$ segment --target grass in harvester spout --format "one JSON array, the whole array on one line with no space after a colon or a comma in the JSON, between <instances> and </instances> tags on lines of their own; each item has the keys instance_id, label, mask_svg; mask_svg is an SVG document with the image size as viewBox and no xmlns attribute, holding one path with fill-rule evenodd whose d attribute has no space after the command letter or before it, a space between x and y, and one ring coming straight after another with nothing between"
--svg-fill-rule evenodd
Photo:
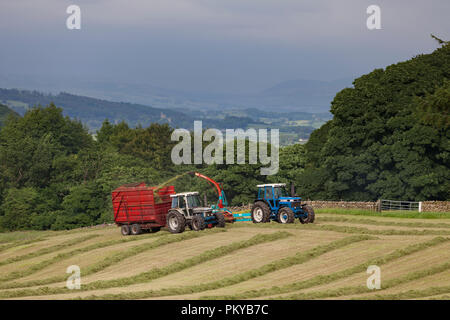
<instances>
[{"instance_id":1,"label":"grass in harvester spout","mask_svg":"<svg viewBox=\"0 0 450 320\"><path fill-rule=\"evenodd\" d=\"M165 186L173 182L187 174L189 172L184 172L186 173L183 173L171 178L160 184L155 188L153 192L154 194L155 203L161 203L162 201L158 193L159 190Z\"/></svg>"}]
</instances>

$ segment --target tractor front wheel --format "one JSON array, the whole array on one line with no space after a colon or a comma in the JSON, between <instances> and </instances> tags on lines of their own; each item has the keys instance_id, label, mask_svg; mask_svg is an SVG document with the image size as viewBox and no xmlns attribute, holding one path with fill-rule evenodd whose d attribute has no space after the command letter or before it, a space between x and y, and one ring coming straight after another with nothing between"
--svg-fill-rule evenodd
<instances>
[{"instance_id":1,"label":"tractor front wheel","mask_svg":"<svg viewBox=\"0 0 450 320\"><path fill-rule=\"evenodd\" d=\"M223 214L219 212L214 214L216 218L217 222L217 225L216 226L220 228L224 228L225 226L225 218Z\"/></svg>"},{"instance_id":2,"label":"tractor front wheel","mask_svg":"<svg viewBox=\"0 0 450 320\"><path fill-rule=\"evenodd\" d=\"M289 208L288 207L284 207L280 209L277 215L277 220L278 222L283 224L292 223L294 222L295 218L294 212Z\"/></svg>"},{"instance_id":3,"label":"tractor front wheel","mask_svg":"<svg viewBox=\"0 0 450 320\"><path fill-rule=\"evenodd\" d=\"M205 221L202 215L198 214L192 218L191 225L193 231L199 231L205 229L206 226Z\"/></svg>"},{"instance_id":4,"label":"tractor front wheel","mask_svg":"<svg viewBox=\"0 0 450 320\"><path fill-rule=\"evenodd\" d=\"M315 219L315 215L314 211L312 207L308 205L305 205L303 208L304 210L307 214L307 218L303 220L306 221L303 223L313 223Z\"/></svg>"},{"instance_id":5,"label":"tractor front wheel","mask_svg":"<svg viewBox=\"0 0 450 320\"><path fill-rule=\"evenodd\" d=\"M269 221L270 217L270 209L267 204L261 201L257 201L253 206L251 212L251 216L253 223L265 223Z\"/></svg>"},{"instance_id":6,"label":"tractor front wheel","mask_svg":"<svg viewBox=\"0 0 450 320\"><path fill-rule=\"evenodd\" d=\"M170 211L167 216L167 226L170 232L173 233L180 233L184 232L186 223L185 217L180 213L177 211Z\"/></svg>"}]
</instances>

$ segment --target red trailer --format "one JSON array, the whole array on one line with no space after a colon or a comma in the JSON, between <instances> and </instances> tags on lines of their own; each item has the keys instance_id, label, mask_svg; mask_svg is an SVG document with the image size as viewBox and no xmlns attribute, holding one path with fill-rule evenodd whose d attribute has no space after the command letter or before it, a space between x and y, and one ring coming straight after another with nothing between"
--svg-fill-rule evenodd
<instances>
[{"instance_id":1,"label":"red trailer","mask_svg":"<svg viewBox=\"0 0 450 320\"><path fill-rule=\"evenodd\" d=\"M124 235L134 234L133 235L141 234L142 230L149 230L153 232L159 231L161 227L166 226L166 215L171 206L171 200L170 195L175 193L173 186L167 186L155 191L156 187L150 187L143 183L130 184L124 185L116 189L112 193L112 200L115 223L121 227L121 233Z\"/></svg>"}]
</instances>

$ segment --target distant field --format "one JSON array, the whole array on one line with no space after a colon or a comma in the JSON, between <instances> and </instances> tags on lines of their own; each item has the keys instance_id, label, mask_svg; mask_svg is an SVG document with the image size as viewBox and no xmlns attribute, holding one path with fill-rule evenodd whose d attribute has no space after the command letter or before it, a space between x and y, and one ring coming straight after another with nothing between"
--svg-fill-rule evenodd
<instances>
[{"instance_id":1,"label":"distant field","mask_svg":"<svg viewBox=\"0 0 450 320\"><path fill-rule=\"evenodd\" d=\"M117 227L109 226L54 232L20 232L0 234L0 299L233 299L450 299L450 220L448 214L416 217L406 217L400 213L364 216L362 211L325 210L317 210L315 224L281 225L275 222L259 225L241 221L222 229L210 229L200 232L189 231L182 234L173 235L164 230L158 233L123 237ZM65 287L67 277L66 270L69 265L78 265L81 269L82 284L80 290L70 290ZM369 264L381 267L381 290L369 290L366 285L368 275L366 271Z\"/></svg>"}]
</instances>

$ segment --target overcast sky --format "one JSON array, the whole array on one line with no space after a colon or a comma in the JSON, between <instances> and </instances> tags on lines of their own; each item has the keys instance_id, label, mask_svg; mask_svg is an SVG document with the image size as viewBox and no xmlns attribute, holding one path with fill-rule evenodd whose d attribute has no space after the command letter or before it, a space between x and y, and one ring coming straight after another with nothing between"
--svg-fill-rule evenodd
<instances>
[{"instance_id":1,"label":"overcast sky","mask_svg":"<svg viewBox=\"0 0 450 320\"><path fill-rule=\"evenodd\" d=\"M83 80L103 80L123 82L142 82L161 87L189 91L234 92L251 92L261 90L285 80L302 79L331 80L354 77L419 54L432 52L438 45L428 36L432 33L446 40L450 40L450 0L340 0L76 0L0 0L0 74L64 78L71 77ZM67 7L73 3L81 7L81 30L66 29ZM373 3L381 7L381 30L367 30L367 7Z\"/></svg>"}]
</instances>

